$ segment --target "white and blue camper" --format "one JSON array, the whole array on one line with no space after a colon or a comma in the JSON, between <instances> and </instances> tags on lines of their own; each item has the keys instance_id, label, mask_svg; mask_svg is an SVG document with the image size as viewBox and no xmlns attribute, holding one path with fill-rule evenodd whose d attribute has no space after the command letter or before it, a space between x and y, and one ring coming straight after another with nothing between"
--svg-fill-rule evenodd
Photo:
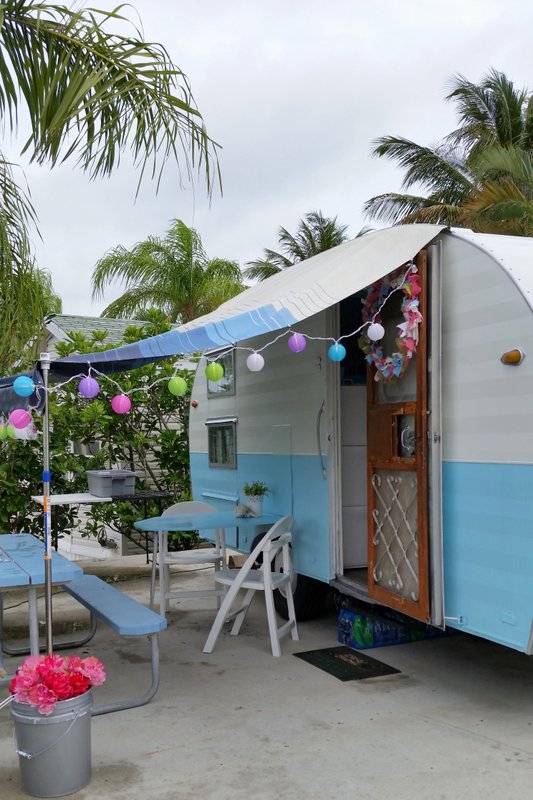
<instances>
[{"instance_id":1,"label":"white and blue camper","mask_svg":"<svg viewBox=\"0 0 533 800\"><path fill-rule=\"evenodd\" d=\"M533 357L533 286L533 239L481 234L426 225L406 225L370 233L294 266L253 287L190 327L215 325L219 336L226 325L226 344L205 354L193 387L190 424L190 455L194 497L228 510L244 500L242 486L257 479L269 485L264 511L294 514L293 558L296 575L296 598L300 616L312 615L328 584L346 595L379 603L436 626L457 628L531 654L533 650ZM396 339L405 319L406 276L414 263L420 293L415 293L422 320L415 327L417 342ZM205 378L206 361L219 359L226 370L218 383ZM382 323L384 338L376 342L364 337L365 321ZM245 552L253 544L236 527L227 544ZM346 357L332 361L327 352L334 341L345 345ZM246 365L251 353L261 354L265 365L257 372ZM294 331L305 337L305 349L287 347ZM386 369L397 369L392 381ZM262 359L249 362L256 370Z\"/></svg>"}]
</instances>

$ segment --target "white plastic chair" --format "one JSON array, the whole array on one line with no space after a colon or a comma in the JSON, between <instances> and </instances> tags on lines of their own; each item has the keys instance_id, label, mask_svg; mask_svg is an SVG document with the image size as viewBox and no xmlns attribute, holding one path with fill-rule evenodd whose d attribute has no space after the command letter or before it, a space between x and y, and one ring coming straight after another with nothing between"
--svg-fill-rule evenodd
<instances>
[{"instance_id":1,"label":"white plastic chair","mask_svg":"<svg viewBox=\"0 0 533 800\"><path fill-rule=\"evenodd\" d=\"M160 592L160 612L162 616L166 616L170 599L179 599L195 597L217 597L217 607L220 607L220 600L225 590L221 588L204 588L193 590L170 590L170 565L204 565L214 564L215 574L222 566L226 566L226 553L224 541L219 530L216 530L214 547L170 552L168 548L168 532L160 532L154 535L150 595L150 607L154 602L156 582L156 575L159 574ZM184 501L172 505L163 511L162 516L168 516L189 515L197 513L210 513L216 510L212 505L196 501Z\"/></svg>"},{"instance_id":2,"label":"white plastic chair","mask_svg":"<svg viewBox=\"0 0 533 800\"><path fill-rule=\"evenodd\" d=\"M291 585L291 561L289 551L293 521L292 516L286 516L271 527L252 551L241 569L222 569L215 574L215 582L227 587L225 595L203 649L203 653L211 653L225 622L234 619L231 635L238 635L256 590L264 592L269 631L273 656L280 657L280 639L290 632L293 640L298 640L298 634ZM285 586L288 611L288 621L278 627L275 609L273 591ZM281 551L282 557L282 571L278 572L271 571L275 556ZM242 603L236 610L231 608L241 588L247 590ZM252 569L262 554L263 561L260 569Z\"/></svg>"}]
</instances>

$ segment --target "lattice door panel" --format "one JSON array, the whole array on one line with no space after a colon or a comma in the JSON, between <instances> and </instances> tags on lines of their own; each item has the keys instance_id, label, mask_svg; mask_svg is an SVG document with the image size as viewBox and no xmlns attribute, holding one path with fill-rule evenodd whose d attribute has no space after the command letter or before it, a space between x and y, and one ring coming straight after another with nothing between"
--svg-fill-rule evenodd
<instances>
[{"instance_id":1,"label":"lattice door panel","mask_svg":"<svg viewBox=\"0 0 533 800\"><path fill-rule=\"evenodd\" d=\"M374 526L373 542L374 548L374 561L372 571L374 584L416 603L419 598L418 551L418 510L417 477L416 472L379 469L372 475L372 483L375 499L374 507L372 511Z\"/></svg>"}]
</instances>

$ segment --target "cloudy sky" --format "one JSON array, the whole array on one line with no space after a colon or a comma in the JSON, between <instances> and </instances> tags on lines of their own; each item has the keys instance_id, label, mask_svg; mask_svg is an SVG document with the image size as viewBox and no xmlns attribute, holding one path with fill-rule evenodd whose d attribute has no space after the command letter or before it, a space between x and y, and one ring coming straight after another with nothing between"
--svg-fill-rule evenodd
<instances>
[{"instance_id":1,"label":"cloudy sky","mask_svg":"<svg viewBox=\"0 0 533 800\"><path fill-rule=\"evenodd\" d=\"M533 89L532 0L446 0L370 0L196 0L131 0L133 7L126 12L143 25L146 39L164 43L175 63L187 74L210 135L221 144L223 196L216 192L210 204L201 181L194 187L180 187L175 168L169 165L159 192L147 181L135 201L137 175L126 160L110 179L91 182L71 164L52 171L22 163L39 217L43 242L35 241L39 265L51 271L55 289L62 298L65 313L95 315L120 292L119 286L109 289L103 301L91 301L90 277L96 261L118 243L129 247L150 235L163 236L170 220L178 217L199 230L209 255L234 259L241 264L261 255L264 247L277 248L277 229L281 224L293 232L304 213L318 209L348 225L352 236L366 223L361 208L369 196L400 189L401 173L393 165L370 157L372 139L387 134L402 135L423 144L434 144L456 126L453 106L445 101L451 75L460 73L477 82L493 67L506 73L518 86ZM90 5L111 10L116 1L96 0Z\"/></svg>"}]
</instances>

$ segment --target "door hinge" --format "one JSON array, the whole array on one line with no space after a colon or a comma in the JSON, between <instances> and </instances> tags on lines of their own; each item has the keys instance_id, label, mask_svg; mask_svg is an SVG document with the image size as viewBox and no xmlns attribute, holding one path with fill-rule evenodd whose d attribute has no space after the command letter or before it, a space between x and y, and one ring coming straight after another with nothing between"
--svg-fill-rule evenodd
<instances>
[{"instance_id":1,"label":"door hinge","mask_svg":"<svg viewBox=\"0 0 533 800\"><path fill-rule=\"evenodd\" d=\"M433 443L436 444L440 443L441 439L441 435L439 433L435 432L428 431L428 440Z\"/></svg>"}]
</instances>

